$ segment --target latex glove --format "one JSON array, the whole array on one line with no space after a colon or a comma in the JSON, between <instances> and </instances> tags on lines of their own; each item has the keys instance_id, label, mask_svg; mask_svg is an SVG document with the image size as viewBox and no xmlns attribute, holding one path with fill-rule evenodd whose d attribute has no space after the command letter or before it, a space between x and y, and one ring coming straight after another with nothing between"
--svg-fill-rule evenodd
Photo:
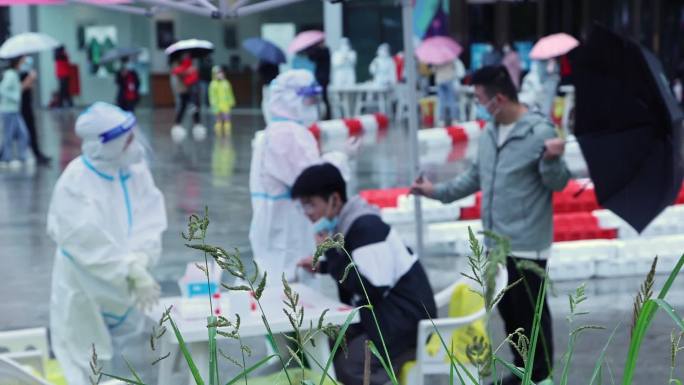
<instances>
[{"instance_id":1,"label":"latex glove","mask_svg":"<svg viewBox=\"0 0 684 385\"><path fill-rule=\"evenodd\" d=\"M161 292L159 284L156 281L151 275L141 260L137 260L132 263L129 278L131 282L131 287L136 306L142 311L144 312L150 309L156 305L160 297Z\"/></svg>"},{"instance_id":2,"label":"latex glove","mask_svg":"<svg viewBox=\"0 0 684 385\"><path fill-rule=\"evenodd\" d=\"M151 263L151 259L149 255L143 252L133 252L132 255L132 260L136 263L140 263L143 267L148 268L150 267Z\"/></svg>"}]
</instances>

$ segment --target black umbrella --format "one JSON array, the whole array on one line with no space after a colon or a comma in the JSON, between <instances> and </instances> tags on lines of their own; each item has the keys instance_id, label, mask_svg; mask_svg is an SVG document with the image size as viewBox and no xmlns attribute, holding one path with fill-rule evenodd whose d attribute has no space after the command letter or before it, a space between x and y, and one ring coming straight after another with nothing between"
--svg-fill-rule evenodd
<instances>
[{"instance_id":1,"label":"black umbrella","mask_svg":"<svg viewBox=\"0 0 684 385\"><path fill-rule=\"evenodd\" d=\"M684 116L672 94L660 63L656 57L637 43L600 26L595 26L586 43L573 53L576 94L576 112L575 132L588 166L599 203L619 216L640 232L665 208L674 202L682 185L683 168L682 157L682 120Z\"/></svg>"}]
</instances>

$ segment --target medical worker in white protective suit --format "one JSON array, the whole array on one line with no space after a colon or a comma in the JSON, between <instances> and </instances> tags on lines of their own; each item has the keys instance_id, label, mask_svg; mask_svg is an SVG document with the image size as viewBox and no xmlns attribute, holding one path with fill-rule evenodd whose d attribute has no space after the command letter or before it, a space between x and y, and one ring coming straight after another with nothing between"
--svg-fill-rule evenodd
<instances>
[{"instance_id":1,"label":"medical worker in white protective suit","mask_svg":"<svg viewBox=\"0 0 684 385\"><path fill-rule=\"evenodd\" d=\"M157 303L160 293L160 287L150 273L150 268L158 261L161 251L161 236L167 225L163 196L155 185L144 157L144 149L136 135L136 119L133 115L107 103L97 102L90 107L76 120L76 133L82 140L82 155L70 162L56 183L48 213L47 232L57 245L52 281L50 308L50 323L52 347L69 385L89 385L91 345L95 345L99 359L105 364L105 371L130 377L122 355L139 371L146 383L156 382L150 363L156 358L149 348L149 335L153 321L147 318L141 311Z\"/></svg>"},{"instance_id":2,"label":"medical worker in white protective suit","mask_svg":"<svg viewBox=\"0 0 684 385\"><path fill-rule=\"evenodd\" d=\"M309 220L291 198L289 192L292 185L301 172L309 166L326 161L337 165L343 175L349 176L347 153L331 152L322 157L316 139L307 127L318 120L318 100L321 90L312 73L306 70L290 70L279 75L270 85L270 99L268 107L272 116L270 124L255 136L250 171L250 189L253 213L249 236L254 258L262 272L266 271L273 282L279 282L283 272L290 281L295 278L297 262L302 258L312 255L315 248L313 228ZM348 144L348 153L354 151L354 145Z\"/></svg>"},{"instance_id":3,"label":"medical worker in white protective suit","mask_svg":"<svg viewBox=\"0 0 684 385\"><path fill-rule=\"evenodd\" d=\"M555 59L551 59L540 61L532 61L529 72L524 76L519 95L520 102L526 105L533 110L537 110L549 118L552 114L552 108L558 85L560 81L559 67Z\"/></svg>"}]
</instances>

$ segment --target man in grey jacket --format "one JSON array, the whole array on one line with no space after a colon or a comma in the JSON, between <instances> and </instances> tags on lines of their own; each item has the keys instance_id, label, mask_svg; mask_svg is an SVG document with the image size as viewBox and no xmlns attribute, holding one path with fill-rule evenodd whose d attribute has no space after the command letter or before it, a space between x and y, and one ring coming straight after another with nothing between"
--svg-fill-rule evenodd
<instances>
[{"instance_id":1,"label":"man in grey jacket","mask_svg":"<svg viewBox=\"0 0 684 385\"><path fill-rule=\"evenodd\" d=\"M507 267L510 283L522 278L526 281L511 289L500 302L498 307L505 324L507 334L511 334L518 328L523 328L528 336L532 328L535 301L540 290L542 279L532 271L520 268L517 263L522 260L532 261L545 270L552 242L553 232L552 192L562 190L571 176L563 159L565 142L557 137L553 125L541 114L529 111L526 106L518 102L516 90L505 67L501 66L483 67L472 76L477 101L487 112L491 119L479 141L477 159L465 173L450 181L434 185L423 177L411 186L414 193L439 200L446 203L460 199L481 190L483 195L482 204L483 228L509 238L512 252L507 261ZM535 353L533 381L538 382L551 376L553 353L552 319L546 302L541 319L540 342ZM511 376L505 379L503 384L520 384L519 380ZM524 366L522 358L514 352L516 366ZM492 240L486 239L485 247L492 247Z\"/></svg>"}]
</instances>

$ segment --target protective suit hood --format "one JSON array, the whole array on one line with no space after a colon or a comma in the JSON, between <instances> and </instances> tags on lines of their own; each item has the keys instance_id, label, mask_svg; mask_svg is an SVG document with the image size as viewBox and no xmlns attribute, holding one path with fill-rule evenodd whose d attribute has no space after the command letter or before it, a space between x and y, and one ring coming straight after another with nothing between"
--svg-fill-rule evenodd
<instances>
[{"instance_id":1,"label":"protective suit hood","mask_svg":"<svg viewBox=\"0 0 684 385\"><path fill-rule=\"evenodd\" d=\"M144 155L144 149L139 141L132 137L134 130L138 125L134 115L108 103L96 102L84 111L78 118L76 122L76 134L83 140L82 147L83 155L89 159L93 164L110 169L127 167L142 160Z\"/></svg>"},{"instance_id":2,"label":"protective suit hood","mask_svg":"<svg viewBox=\"0 0 684 385\"><path fill-rule=\"evenodd\" d=\"M295 121L305 126L313 123L318 120L318 105L315 103L307 103L307 99L320 95L321 91L321 87L317 84L313 74L306 70L290 70L281 74L273 80L270 86L270 93L269 110L274 118L286 119Z\"/></svg>"}]
</instances>

